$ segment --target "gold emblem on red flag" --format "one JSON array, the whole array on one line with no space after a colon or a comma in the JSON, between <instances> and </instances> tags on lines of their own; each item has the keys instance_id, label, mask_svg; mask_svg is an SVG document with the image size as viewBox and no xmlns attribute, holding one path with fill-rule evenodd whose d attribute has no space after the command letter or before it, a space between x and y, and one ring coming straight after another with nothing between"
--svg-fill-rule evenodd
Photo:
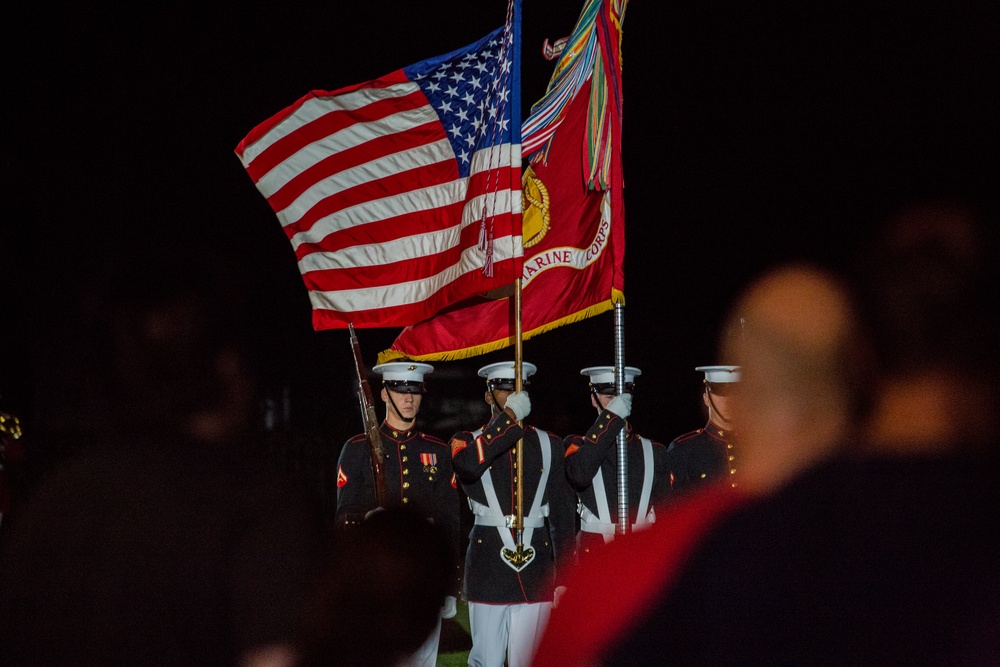
<instances>
[{"instance_id":1,"label":"gold emblem on red flag","mask_svg":"<svg viewBox=\"0 0 1000 667\"><path fill-rule=\"evenodd\" d=\"M524 248L532 247L542 240L550 228L550 197L547 187L536 175L530 164L522 175L522 243Z\"/></svg>"}]
</instances>

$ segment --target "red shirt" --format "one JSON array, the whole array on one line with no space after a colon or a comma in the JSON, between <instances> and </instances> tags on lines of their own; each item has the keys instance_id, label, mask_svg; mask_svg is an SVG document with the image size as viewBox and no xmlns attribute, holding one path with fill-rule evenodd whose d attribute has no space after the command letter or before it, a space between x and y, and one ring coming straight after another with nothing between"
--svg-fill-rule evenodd
<instances>
[{"instance_id":1,"label":"red shirt","mask_svg":"<svg viewBox=\"0 0 1000 667\"><path fill-rule=\"evenodd\" d=\"M644 530L618 537L604 548L593 551L567 576L567 590L554 610L533 662L534 667L592 665L601 655L669 586L700 539L725 514L746 500L746 495L723 485L707 486L669 508L658 512L656 523Z\"/></svg>"}]
</instances>

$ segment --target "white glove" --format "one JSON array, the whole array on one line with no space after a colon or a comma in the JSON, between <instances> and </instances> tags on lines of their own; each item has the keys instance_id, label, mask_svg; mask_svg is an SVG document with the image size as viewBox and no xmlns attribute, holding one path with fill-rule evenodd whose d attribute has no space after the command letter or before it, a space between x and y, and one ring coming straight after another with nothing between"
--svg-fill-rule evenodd
<instances>
[{"instance_id":1,"label":"white glove","mask_svg":"<svg viewBox=\"0 0 1000 667\"><path fill-rule=\"evenodd\" d=\"M441 619L450 619L455 617L457 613L457 598L454 596L447 596L441 611Z\"/></svg>"},{"instance_id":2,"label":"white glove","mask_svg":"<svg viewBox=\"0 0 1000 667\"><path fill-rule=\"evenodd\" d=\"M632 396L630 393L624 393L614 397L608 404L606 409L623 419L627 418L630 414L631 410Z\"/></svg>"},{"instance_id":3,"label":"white glove","mask_svg":"<svg viewBox=\"0 0 1000 667\"><path fill-rule=\"evenodd\" d=\"M531 405L528 393L524 391L520 391L509 395L506 401L504 408L509 409L513 412L515 421L520 421L527 417L530 412Z\"/></svg>"},{"instance_id":4,"label":"white glove","mask_svg":"<svg viewBox=\"0 0 1000 667\"><path fill-rule=\"evenodd\" d=\"M567 589L567 586L558 586L554 588L553 603L553 609L558 607L562 597L565 593Z\"/></svg>"}]
</instances>

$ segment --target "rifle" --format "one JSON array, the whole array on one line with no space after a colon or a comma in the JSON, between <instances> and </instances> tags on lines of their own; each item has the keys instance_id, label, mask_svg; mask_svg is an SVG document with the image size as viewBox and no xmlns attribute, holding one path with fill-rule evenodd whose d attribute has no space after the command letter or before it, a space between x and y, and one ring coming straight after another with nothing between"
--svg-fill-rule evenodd
<instances>
[{"instance_id":1,"label":"rifle","mask_svg":"<svg viewBox=\"0 0 1000 667\"><path fill-rule=\"evenodd\" d=\"M359 389L358 393L366 438L368 440L376 495L376 500L379 507L386 507L388 499L385 484L385 476L384 465L386 453L382 440L372 392L367 377L360 349L359 342L354 330L353 324L349 324L350 339L353 351L356 372L359 384Z\"/></svg>"}]
</instances>

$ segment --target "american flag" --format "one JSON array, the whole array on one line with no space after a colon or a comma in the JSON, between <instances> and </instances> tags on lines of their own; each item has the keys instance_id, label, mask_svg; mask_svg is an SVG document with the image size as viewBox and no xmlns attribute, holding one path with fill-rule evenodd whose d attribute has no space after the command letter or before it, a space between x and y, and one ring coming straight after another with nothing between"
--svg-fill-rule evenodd
<instances>
[{"instance_id":1,"label":"american flag","mask_svg":"<svg viewBox=\"0 0 1000 667\"><path fill-rule=\"evenodd\" d=\"M622 100L620 46L622 17L628 0L586 0L572 34L567 39L545 96L535 104L522 129L522 149L527 157L531 147L531 164L524 169L524 235L527 247L523 265L520 331L523 340L612 309L615 303L623 303L625 235L621 157L621 112ZM467 358L508 347L517 338L508 298L474 296L420 323L404 328L390 348L379 353L379 364L399 359L448 360Z\"/></svg>"},{"instance_id":2,"label":"american flag","mask_svg":"<svg viewBox=\"0 0 1000 667\"><path fill-rule=\"evenodd\" d=\"M513 283L521 269L520 186L521 174L519 68L520 33L518 0L512 3L507 24L465 48L403 68L379 79L333 91L314 91L252 130L235 150L256 186L274 210L291 243L312 304L314 329L405 326L428 318L453 302Z\"/></svg>"}]
</instances>

